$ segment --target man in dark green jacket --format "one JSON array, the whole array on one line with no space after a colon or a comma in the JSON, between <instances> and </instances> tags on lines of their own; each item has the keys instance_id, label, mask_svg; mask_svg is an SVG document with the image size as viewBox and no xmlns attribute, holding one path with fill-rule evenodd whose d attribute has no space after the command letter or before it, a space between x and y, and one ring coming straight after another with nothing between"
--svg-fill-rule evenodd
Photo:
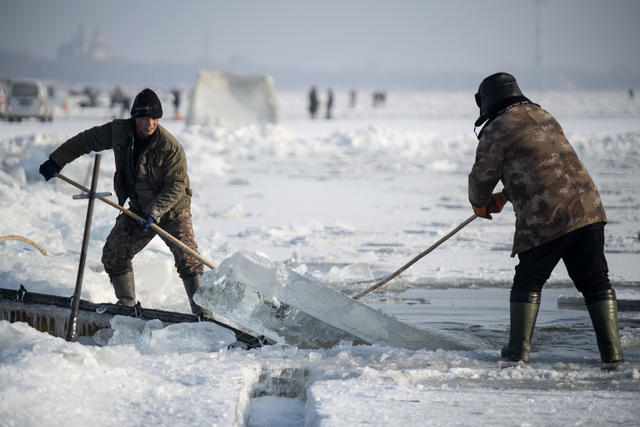
<instances>
[{"instance_id":1,"label":"man in dark green jacket","mask_svg":"<svg viewBox=\"0 0 640 427\"><path fill-rule=\"evenodd\" d=\"M145 89L135 97L131 112L132 119L119 119L81 132L64 143L50 155L48 160L40 166L40 173L48 180L55 176L64 166L84 154L109 149L113 149L115 160L114 188L120 205L128 199L132 211L143 217L144 221L136 221L124 214L120 214L104 245L102 262L114 288L118 303L131 306L136 302L132 258L147 245L156 234L150 227L151 223L157 223L166 231L196 251L197 244L194 238L190 207L192 193L187 172L187 162L183 147L166 129L159 125L159 120L162 116L162 106L156 94L151 89ZM200 285L203 271L203 263L167 239L161 236L172 252L177 270L183 281L193 314L202 314L202 309L193 302L193 295Z\"/></svg>"}]
</instances>

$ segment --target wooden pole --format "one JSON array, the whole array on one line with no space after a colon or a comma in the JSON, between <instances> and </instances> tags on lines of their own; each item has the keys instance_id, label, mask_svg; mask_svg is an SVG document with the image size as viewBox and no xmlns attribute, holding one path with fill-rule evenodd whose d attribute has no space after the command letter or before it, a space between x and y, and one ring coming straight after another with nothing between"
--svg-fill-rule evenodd
<instances>
[{"instance_id":1,"label":"wooden pole","mask_svg":"<svg viewBox=\"0 0 640 427\"><path fill-rule=\"evenodd\" d=\"M154 231L170 240L181 248L195 257L212 269L216 269L215 265L201 256L198 252L194 250L164 230L153 222L150 226ZM131 211L105 197L95 197L98 199L117 209L136 220L143 220L143 218ZM56 177L89 194L90 190L76 182L57 172Z\"/></svg>"},{"instance_id":2,"label":"wooden pole","mask_svg":"<svg viewBox=\"0 0 640 427\"><path fill-rule=\"evenodd\" d=\"M86 218L81 252L75 290L72 300L71 312L67 326L66 335L65 339L70 342L75 341L77 334L77 319L80 301L81 291L85 264L90 235L90 231L94 204L100 164L101 154L96 154L94 163L93 174L91 184L91 188L89 192L89 198Z\"/></svg>"},{"instance_id":3,"label":"wooden pole","mask_svg":"<svg viewBox=\"0 0 640 427\"><path fill-rule=\"evenodd\" d=\"M443 237L426 250L422 252L389 276L362 292L353 297L358 300L378 289L399 275L422 258L432 251L459 231L475 219L478 217L474 214Z\"/></svg>"}]
</instances>

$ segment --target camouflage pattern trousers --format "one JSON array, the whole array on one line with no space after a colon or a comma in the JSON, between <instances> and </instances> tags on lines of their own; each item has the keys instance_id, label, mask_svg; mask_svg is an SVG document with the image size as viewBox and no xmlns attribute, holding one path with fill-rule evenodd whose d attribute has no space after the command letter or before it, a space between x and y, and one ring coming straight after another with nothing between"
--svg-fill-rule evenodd
<instances>
[{"instance_id":1,"label":"camouflage pattern trousers","mask_svg":"<svg viewBox=\"0 0 640 427\"><path fill-rule=\"evenodd\" d=\"M117 275L132 270L132 259L139 252L158 234L154 231L143 232L134 219L123 213L117 217L115 225L108 236L103 249L102 262L106 271L110 275ZM159 226L190 248L197 251L197 244L194 237L190 207L188 207L173 219L166 215L160 219ZM203 273L204 268L203 263L194 256L188 253L170 240L164 237L159 237L167 244L174 257L176 269L181 278L197 273Z\"/></svg>"}]
</instances>

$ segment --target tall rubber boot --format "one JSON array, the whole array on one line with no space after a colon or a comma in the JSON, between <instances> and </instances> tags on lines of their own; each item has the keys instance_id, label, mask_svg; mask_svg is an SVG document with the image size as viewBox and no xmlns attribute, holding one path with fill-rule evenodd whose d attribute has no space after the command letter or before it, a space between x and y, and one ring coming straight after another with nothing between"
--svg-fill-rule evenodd
<instances>
[{"instance_id":1,"label":"tall rubber boot","mask_svg":"<svg viewBox=\"0 0 640 427\"><path fill-rule=\"evenodd\" d=\"M117 300L117 305L134 306L136 302L135 293L134 276L133 271L127 271L123 273L115 275L110 275L110 280L114 289Z\"/></svg>"},{"instance_id":2,"label":"tall rubber boot","mask_svg":"<svg viewBox=\"0 0 640 427\"><path fill-rule=\"evenodd\" d=\"M198 316L206 315L212 317L212 312L196 304L193 299L193 296L201 284L202 278L202 273L196 273L183 277L183 281L184 287L188 297L191 308L192 313Z\"/></svg>"},{"instance_id":3,"label":"tall rubber boot","mask_svg":"<svg viewBox=\"0 0 640 427\"><path fill-rule=\"evenodd\" d=\"M531 347L531 340L540 304L540 298L541 294L538 292L524 292L512 291L510 298L510 336L508 345L503 348L501 352L501 357L506 360L514 362L529 362L529 354Z\"/></svg>"},{"instance_id":4,"label":"tall rubber boot","mask_svg":"<svg viewBox=\"0 0 640 427\"><path fill-rule=\"evenodd\" d=\"M585 296L585 300L590 317L593 325L602 362L601 366L603 370L615 370L624 360L619 334L616 296L614 289L609 289L594 295Z\"/></svg>"}]
</instances>

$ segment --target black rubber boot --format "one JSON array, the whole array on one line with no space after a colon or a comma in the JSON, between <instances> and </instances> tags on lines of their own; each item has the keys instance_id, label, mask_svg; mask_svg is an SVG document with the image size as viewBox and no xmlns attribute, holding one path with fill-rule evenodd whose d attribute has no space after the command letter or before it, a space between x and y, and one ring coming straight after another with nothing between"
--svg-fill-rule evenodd
<instances>
[{"instance_id":1,"label":"black rubber boot","mask_svg":"<svg viewBox=\"0 0 640 427\"><path fill-rule=\"evenodd\" d=\"M510 298L510 336L508 345L503 348L501 352L501 357L506 360L513 362L529 362L529 354L531 347L531 340L540 304L540 292L533 293L512 291Z\"/></svg>"},{"instance_id":2,"label":"black rubber boot","mask_svg":"<svg viewBox=\"0 0 640 427\"><path fill-rule=\"evenodd\" d=\"M115 275L110 275L110 280L114 289L117 300L118 298L117 304L128 306L134 306L136 302L135 293L134 276L133 271L129 271Z\"/></svg>"},{"instance_id":3,"label":"black rubber boot","mask_svg":"<svg viewBox=\"0 0 640 427\"><path fill-rule=\"evenodd\" d=\"M603 370L615 370L624 360L619 333L616 296L613 288L594 295L585 296L585 300L593 325L601 358Z\"/></svg>"},{"instance_id":4,"label":"black rubber boot","mask_svg":"<svg viewBox=\"0 0 640 427\"><path fill-rule=\"evenodd\" d=\"M194 273L196 274L189 275L182 278L185 290L187 294L191 308L192 313L198 316L206 315L211 317L213 315L210 311L203 308L195 303L193 299L193 296L200 286L202 279L202 273Z\"/></svg>"}]
</instances>

